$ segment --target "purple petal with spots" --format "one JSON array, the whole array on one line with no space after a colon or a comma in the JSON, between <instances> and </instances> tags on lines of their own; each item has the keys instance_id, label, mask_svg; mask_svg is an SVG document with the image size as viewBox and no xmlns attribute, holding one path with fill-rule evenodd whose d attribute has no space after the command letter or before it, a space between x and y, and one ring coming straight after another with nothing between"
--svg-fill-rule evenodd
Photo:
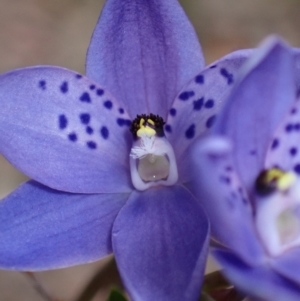
<instances>
[{"instance_id":1,"label":"purple petal with spots","mask_svg":"<svg viewBox=\"0 0 300 301\"><path fill-rule=\"evenodd\" d=\"M10 195L0 202L0 268L23 270L40 270L60 268L95 261L112 252L111 245L111 229L117 213L127 200L129 194L73 194L58 192L35 182L31 181L22 185Z\"/></svg>"},{"instance_id":2,"label":"purple petal with spots","mask_svg":"<svg viewBox=\"0 0 300 301\"><path fill-rule=\"evenodd\" d=\"M93 35L88 52L86 66L87 76L104 85L114 94L116 98L123 102L132 119L139 113L151 113L158 114L165 119L167 115L167 111L179 90L185 85L187 81L203 68L204 61L196 33L179 4L176 0L138 0L134 1L110 0L106 3Z\"/></svg>"},{"instance_id":3,"label":"purple petal with spots","mask_svg":"<svg viewBox=\"0 0 300 301\"><path fill-rule=\"evenodd\" d=\"M120 114L120 104L104 89L86 78L71 71L56 67L36 67L17 70L0 76L0 100L1 104L0 127L0 152L16 167L35 180L55 189L70 192L86 193L123 192L131 190L130 175L128 161L131 137L128 128L130 122L126 113Z\"/></svg>"},{"instance_id":4,"label":"purple petal with spots","mask_svg":"<svg viewBox=\"0 0 300 301\"><path fill-rule=\"evenodd\" d=\"M281 301L285 300L292 301L299 301L300 290L298 286L282 277L272 270L268 265L250 266L237 256L231 252L219 249L215 250L213 250L213 254L219 263L222 265L224 273L238 288L251 296L260 300L264 300Z\"/></svg>"},{"instance_id":5,"label":"purple petal with spots","mask_svg":"<svg viewBox=\"0 0 300 301\"><path fill-rule=\"evenodd\" d=\"M172 144L176 153L180 178L181 181L186 181L189 177L189 171L186 160L188 157L186 150L191 143L198 137L205 133L211 128L224 102L224 98L232 88L238 71L248 57L252 54L253 50L241 50L232 53L213 63L195 77L188 84L178 95L169 111L167 122L165 129L166 134L169 140Z\"/></svg>"},{"instance_id":6,"label":"purple petal with spots","mask_svg":"<svg viewBox=\"0 0 300 301\"><path fill-rule=\"evenodd\" d=\"M172 300L177 301L198 300L206 260L208 240L208 223L205 215L197 202L186 189L181 186L159 187L142 192L133 192L130 198L117 217L113 227L113 250L125 285L133 301L159 301Z\"/></svg>"},{"instance_id":7,"label":"purple petal with spots","mask_svg":"<svg viewBox=\"0 0 300 301\"><path fill-rule=\"evenodd\" d=\"M295 87L293 57L290 50L286 44L280 40L275 38L269 38L264 44L249 61L241 73L244 74L241 78L227 101L224 109L217 120L216 133L226 135L232 140L235 147L235 154L234 158L237 171L249 191L251 190L256 177L262 169L267 150L271 137L281 120L293 103L295 98Z\"/></svg>"},{"instance_id":8,"label":"purple petal with spots","mask_svg":"<svg viewBox=\"0 0 300 301\"><path fill-rule=\"evenodd\" d=\"M299 257L300 251L300 247L299 247L292 249L271 261L270 264L273 268L275 270L280 274L283 276L300 285L300 255Z\"/></svg>"},{"instance_id":9,"label":"purple petal with spots","mask_svg":"<svg viewBox=\"0 0 300 301\"><path fill-rule=\"evenodd\" d=\"M270 142L270 143L266 157L265 167L268 168L276 166L281 168L284 170L293 170L300 175L300 112L300 102L295 102L285 117L281 122L278 128L273 135L273 137Z\"/></svg>"},{"instance_id":10,"label":"purple petal with spots","mask_svg":"<svg viewBox=\"0 0 300 301\"><path fill-rule=\"evenodd\" d=\"M292 48L293 54L294 54L295 62L295 66L297 71L295 75L296 79L296 96L299 100L300 94L300 49L298 48Z\"/></svg>"},{"instance_id":11,"label":"purple petal with spots","mask_svg":"<svg viewBox=\"0 0 300 301\"><path fill-rule=\"evenodd\" d=\"M191 190L195 196L199 199L208 215L211 225L212 236L222 244L238 253L246 261L252 264L260 261L265 255L259 240L258 240L253 223L253 219L251 207L247 193L243 187L235 171L232 160L231 148L227 140L220 138L207 138L199 141L195 146L192 154L194 161L193 169L191 171L194 179L201 179L192 183Z\"/></svg>"}]
</instances>

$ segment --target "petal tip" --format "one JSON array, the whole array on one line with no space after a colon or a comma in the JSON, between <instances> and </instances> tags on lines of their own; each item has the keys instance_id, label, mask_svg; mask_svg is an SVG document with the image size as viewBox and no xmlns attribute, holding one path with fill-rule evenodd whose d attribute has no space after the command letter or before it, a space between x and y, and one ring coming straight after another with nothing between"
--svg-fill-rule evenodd
<instances>
[{"instance_id":1,"label":"petal tip","mask_svg":"<svg viewBox=\"0 0 300 301\"><path fill-rule=\"evenodd\" d=\"M216 135L217 136L212 136L206 137L197 141L195 146L193 149L193 157L195 158L199 157L199 153L203 153L208 154L214 156L218 156L228 154L232 149L232 145L230 141L226 138L222 136Z\"/></svg>"},{"instance_id":2,"label":"petal tip","mask_svg":"<svg viewBox=\"0 0 300 301\"><path fill-rule=\"evenodd\" d=\"M277 35L270 35L260 43L257 50L251 58L246 63L242 69L240 75L240 79L242 79L251 71L260 65L271 56L277 56L278 60L283 59L290 60L292 66L292 49L284 39Z\"/></svg>"}]
</instances>

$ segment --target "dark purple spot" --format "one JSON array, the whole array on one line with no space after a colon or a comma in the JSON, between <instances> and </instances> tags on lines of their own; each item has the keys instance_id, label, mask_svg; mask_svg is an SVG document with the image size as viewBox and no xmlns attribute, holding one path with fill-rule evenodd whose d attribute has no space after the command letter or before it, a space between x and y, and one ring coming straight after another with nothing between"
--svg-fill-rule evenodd
<instances>
[{"instance_id":1,"label":"dark purple spot","mask_svg":"<svg viewBox=\"0 0 300 301\"><path fill-rule=\"evenodd\" d=\"M119 108L119 112L120 114L124 114L124 109L123 108Z\"/></svg>"},{"instance_id":2,"label":"dark purple spot","mask_svg":"<svg viewBox=\"0 0 300 301\"><path fill-rule=\"evenodd\" d=\"M101 134L104 139L108 139L109 135L109 131L107 127L105 126L103 126L100 131Z\"/></svg>"},{"instance_id":3,"label":"dark purple spot","mask_svg":"<svg viewBox=\"0 0 300 301\"><path fill-rule=\"evenodd\" d=\"M97 88L96 93L98 96L102 96L104 94L104 90L102 89L98 89Z\"/></svg>"},{"instance_id":4,"label":"dark purple spot","mask_svg":"<svg viewBox=\"0 0 300 301\"><path fill-rule=\"evenodd\" d=\"M226 171L231 172L232 171L232 167L231 166L227 166L225 169Z\"/></svg>"},{"instance_id":5,"label":"dark purple spot","mask_svg":"<svg viewBox=\"0 0 300 301\"><path fill-rule=\"evenodd\" d=\"M88 126L86 127L86 131L89 135L93 134L94 131L92 127Z\"/></svg>"},{"instance_id":6,"label":"dark purple spot","mask_svg":"<svg viewBox=\"0 0 300 301\"><path fill-rule=\"evenodd\" d=\"M189 99L190 97L194 96L194 92L192 91L184 91L186 92L182 92L179 96L179 99L185 101Z\"/></svg>"},{"instance_id":7,"label":"dark purple spot","mask_svg":"<svg viewBox=\"0 0 300 301\"><path fill-rule=\"evenodd\" d=\"M68 83L65 81L61 84L60 89L62 93L67 93L68 91Z\"/></svg>"},{"instance_id":8,"label":"dark purple spot","mask_svg":"<svg viewBox=\"0 0 300 301\"><path fill-rule=\"evenodd\" d=\"M194 110L198 111L201 110L202 107L204 102L204 97L201 98L193 102L194 108Z\"/></svg>"},{"instance_id":9,"label":"dark purple spot","mask_svg":"<svg viewBox=\"0 0 300 301\"><path fill-rule=\"evenodd\" d=\"M286 133L287 132L291 132L293 129L293 125L291 124L287 124L285 128Z\"/></svg>"},{"instance_id":10,"label":"dark purple spot","mask_svg":"<svg viewBox=\"0 0 300 301\"><path fill-rule=\"evenodd\" d=\"M170 110L170 114L171 116L175 116L177 111L176 110L175 108L171 108Z\"/></svg>"},{"instance_id":11,"label":"dark purple spot","mask_svg":"<svg viewBox=\"0 0 300 301\"><path fill-rule=\"evenodd\" d=\"M39 88L41 88L43 90L47 89L46 88L46 81L44 80L40 80L39 83Z\"/></svg>"},{"instance_id":12,"label":"dark purple spot","mask_svg":"<svg viewBox=\"0 0 300 301\"><path fill-rule=\"evenodd\" d=\"M195 82L199 84L203 84L204 82L204 76L202 75L197 75L195 78Z\"/></svg>"},{"instance_id":13,"label":"dark purple spot","mask_svg":"<svg viewBox=\"0 0 300 301\"><path fill-rule=\"evenodd\" d=\"M213 125L216 119L216 115L212 115L212 116L208 118L206 122L206 126L207 128L211 128Z\"/></svg>"},{"instance_id":14,"label":"dark purple spot","mask_svg":"<svg viewBox=\"0 0 300 301\"><path fill-rule=\"evenodd\" d=\"M276 149L279 145L279 140L276 138L275 138L272 143L271 148L272 150Z\"/></svg>"},{"instance_id":15,"label":"dark purple spot","mask_svg":"<svg viewBox=\"0 0 300 301\"><path fill-rule=\"evenodd\" d=\"M61 129L65 129L67 127L68 121L65 115L61 114L63 115L59 115L59 128Z\"/></svg>"},{"instance_id":16,"label":"dark purple spot","mask_svg":"<svg viewBox=\"0 0 300 301\"><path fill-rule=\"evenodd\" d=\"M69 140L75 142L77 141L77 137L76 133L70 133L68 136Z\"/></svg>"},{"instance_id":17,"label":"dark purple spot","mask_svg":"<svg viewBox=\"0 0 300 301\"><path fill-rule=\"evenodd\" d=\"M96 149L97 148L97 144L93 141L89 141L88 140L87 145L90 149Z\"/></svg>"},{"instance_id":18,"label":"dark purple spot","mask_svg":"<svg viewBox=\"0 0 300 301\"><path fill-rule=\"evenodd\" d=\"M211 66L208 68L213 69L217 67L217 65L216 64Z\"/></svg>"},{"instance_id":19,"label":"dark purple spot","mask_svg":"<svg viewBox=\"0 0 300 301\"><path fill-rule=\"evenodd\" d=\"M289 148L291 149L289 150L291 155L294 156L296 155L298 151L296 147L291 147L293 148Z\"/></svg>"},{"instance_id":20,"label":"dark purple spot","mask_svg":"<svg viewBox=\"0 0 300 301\"><path fill-rule=\"evenodd\" d=\"M220 176L220 180L222 183L229 184L231 183L231 179L227 176Z\"/></svg>"},{"instance_id":21,"label":"dark purple spot","mask_svg":"<svg viewBox=\"0 0 300 301\"><path fill-rule=\"evenodd\" d=\"M94 86L93 84L89 86L90 90L94 90L95 88L95 84Z\"/></svg>"},{"instance_id":22,"label":"dark purple spot","mask_svg":"<svg viewBox=\"0 0 300 301\"><path fill-rule=\"evenodd\" d=\"M220 74L227 79L228 86L229 85L233 83L233 74L230 74L225 68L221 68L220 70Z\"/></svg>"},{"instance_id":23,"label":"dark purple spot","mask_svg":"<svg viewBox=\"0 0 300 301\"><path fill-rule=\"evenodd\" d=\"M296 123L295 125L294 123L294 130L299 131L300 129L300 123Z\"/></svg>"},{"instance_id":24,"label":"dark purple spot","mask_svg":"<svg viewBox=\"0 0 300 301\"><path fill-rule=\"evenodd\" d=\"M111 109L113 105L111 101L110 100L106 100L104 103L104 105L107 109Z\"/></svg>"},{"instance_id":25,"label":"dark purple spot","mask_svg":"<svg viewBox=\"0 0 300 301\"><path fill-rule=\"evenodd\" d=\"M190 125L188 129L186 130L185 134L186 138L191 139L195 136L195 124L191 124L193 125Z\"/></svg>"},{"instance_id":26,"label":"dark purple spot","mask_svg":"<svg viewBox=\"0 0 300 301\"><path fill-rule=\"evenodd\" d=\"M88 92L84 92L80 97L80 101L90 103L91 101L91 100L90 96Z\"/></svg>"},{"instance_id":27,"label":"dark purple spot","mask_svg":"<svg viewBox=\"0 0 300 301\"><path fill-rule=\"evenodd\" d=\"M171 133L172 131L172 129L170 125L166 124L165 127L165 131Z\"/></svg>"},{"instance_id":28,"label":"dark purple spot","mask_svg":"<svg viewBox=\"0 0 300 301\"><path fill-rule=\"evenodd\" d=\"M213 107L214 107L214 100L210 99L206 101L204 105L206 109L207 108L209 109Z\"/></svg>"},{"instance_id":29,"label":"dark purple spot","mask_svg":"<svg viewBox=\"0 0 300 301\"><path fill-rule=\"evenodd\" d=\"M299 98L300 96L300 89L299 87L296 91L296 98Z\"/></svg>"},{"instance_id":30,"label":"dark purple spot","mask_svg":"<svg viewBox=\"0 0 300 301\"><path fill-rule=\"evenodd\" d=\"M291 113L293 115L297 113L297 109L296 108L292 108Z\"/></svg>"},{"instance_id":31,"label":"dark purple spot","mask_svg":"<svg viewBox=\"0 0 300 301\"><path fill-rule=\"evenodd\" d=\"M81 74L77 74L74 76L78 79L81 79L82 77L82 75Z\"/></svg>"},{"instance_id":32,"label":"dark purple spot","mask_svg":"<svg viewBox=\"0 0 300 301\"><path fill-rule=\"evenodd\" d=\"M131 121L126 119L121 118L117 118L117 124L120 126L125 126L123 125L130 126L131 125Z\"/></svg>"},{"instance_id":33,"label":"dark purple spot","mask_svg":"<svg viewBox=\"0 0 300 301\"><path fill-rule=\"evenodd\" d=\"M299 163L294 166L294 171L298 174L300 174L300 164Z\"/></svg>"},{"instance_id":34,"label":"dark purple spot","mask_svg":"<svg viewBox=\"0 0 300 301\"><path fill-rule=\"evenodd\" d=\"M241 198L241 199L244 204L247 205L248 205L248 200L244 197Z\"/></svg>"},{"instance_id":35,"label":"dark purple spot","mask_svg":"<svg viewBox=\"0 0 300 301\"><path fill-rule=\"evenodd\" d=\"M80 117L79 115L82 124L89 124L91 116L90 118L90 114L86 113L82 113L81 115L80 113Z\"/></svg>"},{"instance_id":36,"label":"dark purple spot","mask_svg":"<svg viewBox=\"0 0 300 301\"><path fill-rule=\"evenodd\" d=\"M257 154L256 150L254 149L250 151L250 155L254 155L253 156Z\"/></svg>"}]
</instances>

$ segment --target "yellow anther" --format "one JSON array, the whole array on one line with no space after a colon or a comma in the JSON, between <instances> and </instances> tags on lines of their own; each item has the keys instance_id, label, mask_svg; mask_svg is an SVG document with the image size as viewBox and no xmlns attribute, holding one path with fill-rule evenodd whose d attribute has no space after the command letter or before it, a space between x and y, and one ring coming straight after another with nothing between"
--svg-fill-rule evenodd
<instances>
[{"instance_id":1,"label":"yellow anther","mask_svg":"<svg viewBox=\"0 0 300 301\"><path fill-rule=\"evenodd\" d=\"M277 185L278 189L284 191L291 187L295 182L296 181L296 177L295 174L291 173L284 173L278 180Z\"/></svg>"},{"instance_id":2,"label":"yellow anther","mask_svg":"<svg viewBox=\"0 0 300 301\"><path fill-rule=\"evenodd\" d=\"M155 124L153 120L149 119L147 119L147 123L151 124L151 125L155 126Z\"/></svg>"},{"instance_id":3,"label":"yellow anther","mask_svg":"<svg viewBox=\"0 0 300 301\"><path fill-rule=\"evenodd\" d=\"M144 118L141 118L140 120L139 127L142 128L145 122Z\"/></svg>"},{"instance_id":4,"label":"yellow anther","mask_svg":"<svg viewBox=\"0 0 300 301\"><path fill-rule=\"evenodd\" d=\"M155 135L156 135L156 131L152 128L151 128L148 126L144 127L143 125L137 132L137 136L139 137L146 136L151 137Z\"/></svg>"},{"instance_id":5,"label":"yellow anther","mask_svg":"<svg viewBox=\"0 0 300 301\"><path fill-rule=\"evenodd\" d=\"M156 133L155 129L154 129L146 124L148 123L154 126L155 126L155 124L153 120L148 118L146 122L144 118L141 118L140 122L139 123L139 130L137 130L137 134L136 132L137 137L147 136L150 137L154 136Z\"/></svg>"},{"instance_id":6,"label":"yellow anther","mask_svg":"<svg viewBox=\"0 0 300 301\"><path fill-rule=\"evenodd\" d=\"M265 180L267 184L268 183L275 180L275 179L279 179L285 175L285 173L283 171L276 168L275 168L268 170L268 171L266 175L266 176Z\"/></svg>"},{"instance_id":7,"label":"yellow anther","mask_svg":"<svg viewBox=\"0 0 300 301\"><path fill-rule=\"evenodd\" d=\"M284 192L292 187L297 179L296 175L292 172L286 172L277 168L273 168L271 169L262 171L256 180L255 184L256 190L259 194L263 195L267 195L276 191L282 191Z\"/></svg>"}]
</instances>

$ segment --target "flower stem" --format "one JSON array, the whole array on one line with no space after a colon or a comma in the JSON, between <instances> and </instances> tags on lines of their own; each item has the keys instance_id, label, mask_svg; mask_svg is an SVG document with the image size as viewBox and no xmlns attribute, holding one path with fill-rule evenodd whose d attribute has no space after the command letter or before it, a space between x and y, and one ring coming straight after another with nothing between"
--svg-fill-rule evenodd
<instances>
[{"instance_id":1,"label":"flower stem","mask_svg":"<svg viewBox=\"0 0 300 301\"><path fill-rule=\"evenodd\" d=\"M60 301L57 299L52 297L46 290L36 277L34 273L32 272L22 272L22 274L26 276L30 281L32 284L34 288L44 300L49 301Z\"/></svg>"},{"instance_id":2,"label":"flower stem","mask_svg":"<svg viewBox=\"0 0 300 301\"><path fill-rule=\"evenodd\" d=\"M102 269L97 272L80 295L76 300L77 301L88 301L93 299L93 298L101 289L108 288L111 286L116 286L122 288L124 288L123 287L119 274L114 258L112 258Z\"/></svg>"}]
</instances>

